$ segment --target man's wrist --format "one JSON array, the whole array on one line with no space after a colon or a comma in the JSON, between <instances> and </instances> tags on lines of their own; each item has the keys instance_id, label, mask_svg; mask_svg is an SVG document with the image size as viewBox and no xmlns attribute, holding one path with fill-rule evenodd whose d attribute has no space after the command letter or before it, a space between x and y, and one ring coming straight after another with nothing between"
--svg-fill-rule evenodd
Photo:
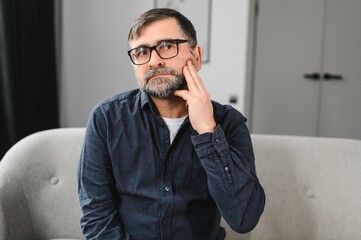
<instances>
[{"instance_id":1,"label":"man's wrist","mask_svg":"<svg viewBox=\"0 0 361 240\"><path fill-rule=\"evenodd\" d=\"M198 134L210 133L214 133L215 130L217 126L215 123L214 125L208 126L210 127L205 127L201 129L198 131L197 130Z\"/></svg>"}]
</instances>

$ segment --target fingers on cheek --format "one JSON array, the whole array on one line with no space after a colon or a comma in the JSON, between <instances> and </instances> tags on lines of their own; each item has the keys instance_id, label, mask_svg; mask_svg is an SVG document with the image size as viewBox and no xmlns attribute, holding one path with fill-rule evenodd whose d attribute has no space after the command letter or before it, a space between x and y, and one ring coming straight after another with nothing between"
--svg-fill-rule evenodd
<instances>
[{"instance_id":1,"label":"fingers on cheek","mask_svg":"<svg viewBox=\"0 0 361 240\"><path fill-rule=\"evenodd\" d=\"M192 77L192 76L188 68L186 66L183 71L183 73L187 83L190 84L190 80Z\"/></svg>"},{"instance_id":2,"label":"fingers on cheek","mask_svg":"<svg viewBox=\"0 0 361 240\"><path fill-rule=\"evenodd\" d=\"M189 68L186 66L184 66L183 69L183 74L185 75L189 75L190 73Z\"/></svg>"}]
</instances>

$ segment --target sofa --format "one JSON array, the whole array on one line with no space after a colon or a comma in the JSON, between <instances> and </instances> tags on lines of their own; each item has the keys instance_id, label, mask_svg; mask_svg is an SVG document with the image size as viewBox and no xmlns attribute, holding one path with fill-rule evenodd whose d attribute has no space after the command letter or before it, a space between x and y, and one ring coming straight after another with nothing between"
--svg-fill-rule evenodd
<instances>
[{"instance_id":1,"label":"sofa","mask_svg":"<svg viewBox=\"0 0 361 240\"><path fill-rule=\"evenodd\" d=\"M223 220L222 224L227 230L227 239L284 240L318 240L361 239L361 141L349 139L266 135L251 134L256 158L257 173L266 193L266 207L258 225L253 231L247 234L239 234L232 231ZM81 213L77 197L76 171L85 131L85 128L65 128L42 131L31 135L18 142L7 153L0 162L0 240L83 239L79 225Z\"/></svg>"},{"instance_id":2,"label":"sofa","mask_svg":"<svg viewBox=\"0 0 361 240\"><path fill-rule=\"evenodd\" d=\"M265 190L266 196L266 204L264 212L256 228L250 233L241 237L228 229L229 239L276 240L361 240L361 140L296 136L262 135L253 134L252 137L256 159L257 174Z\"/></svg>"}]
</instances>

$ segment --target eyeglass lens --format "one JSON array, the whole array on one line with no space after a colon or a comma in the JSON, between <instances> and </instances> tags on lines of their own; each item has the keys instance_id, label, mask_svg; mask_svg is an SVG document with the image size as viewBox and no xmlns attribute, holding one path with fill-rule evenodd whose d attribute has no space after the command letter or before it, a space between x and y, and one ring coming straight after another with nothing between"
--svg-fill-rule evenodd
<instances>
[{"instance_id":1,"label":"eyeglass lens","mask_svg":"<svg viewBox=\"0 0 361 240\"><path fill-rule=\"evenodd\" d=\"M145 46L143 46L133 49L129 51L129 55L133 63L139 65L144 64L150 61L152 51L155 50L159 56L163 59L167 59L172 58L178 55L178 44L183 42L181 42L177 40L165 40L160 42L156 45L151 47ZM187 40L183 41L186 42L187 42Z\"/></svg>"}]
</instances>

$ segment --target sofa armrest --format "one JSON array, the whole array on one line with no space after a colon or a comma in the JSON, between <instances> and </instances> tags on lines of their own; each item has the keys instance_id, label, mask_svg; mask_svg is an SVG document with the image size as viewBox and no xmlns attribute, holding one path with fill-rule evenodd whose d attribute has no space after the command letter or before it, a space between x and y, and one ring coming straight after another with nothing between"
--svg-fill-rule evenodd
<instances>
[{"instance_id":1,"label":"sofa armrest","mask_svg":"<svg viewBox=\"0 0 361 240\"><path fill-rule=\"evenodd\" d=\"M4 162L1 162L0 175L1 175L0 182L0 240L12 240L29 239L33 239L35 235L34 234L33 227L31 223L31 219L26 200L22 189L17 178L6 173L6 171L2 171L9 166L5 166Z\"/></svg>"},{"instance_id":2,"label":"sofa armrest","mask_svg":"<svg viewBox=\"0 0 361 240\"><path fill-rule=\"evenodd\" d=\"M0 203L0 239L5 239L5 221L3 209L1 202Z\"/></svg>"}]
</instances>

